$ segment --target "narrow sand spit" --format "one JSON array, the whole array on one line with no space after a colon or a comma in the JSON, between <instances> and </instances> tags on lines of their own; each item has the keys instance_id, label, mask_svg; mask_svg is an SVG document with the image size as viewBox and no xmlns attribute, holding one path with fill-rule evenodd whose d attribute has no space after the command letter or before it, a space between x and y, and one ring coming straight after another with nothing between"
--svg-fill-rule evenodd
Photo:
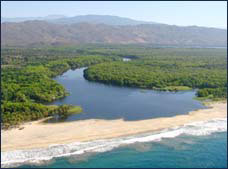
<instances>
[{"instance_id":1,"label":"narrow sand spit","mask_svg":"<svg viewBox=\"0 0 228 169\"><path fill-rule=\"evenodd\" d=\"M1 142L1 151L17 150L37 148L43 148L47 147L52 144L64 144L81 141L89 141L93 140L111 138L147 132L184 125L184 124L199 121L205 121L210 120L216 118L227 118L227 103L225 102L223 103L213 103L209 105L211 107L208 109L204 109L193 111L186 115L179 115L172 117L159 118L137 121L125 121L121 119L115 120L100 120L94 119L69 122L61 123L56 123L52 124L48 123L43 123L42 120L26 123L21 126L25 128L22 130L17 129L13 129L5 131L2 131Z\"/></svg>"}]
</instances>

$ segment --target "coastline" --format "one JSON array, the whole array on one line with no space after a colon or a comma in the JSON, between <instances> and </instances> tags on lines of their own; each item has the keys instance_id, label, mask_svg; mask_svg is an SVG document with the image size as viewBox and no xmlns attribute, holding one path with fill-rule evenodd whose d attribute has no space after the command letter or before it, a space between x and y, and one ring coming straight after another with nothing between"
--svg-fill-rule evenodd
<instances>
[{"instance_id":1,"label":"coastline","mask_svg":"<svg viewBox=\"0 0 228 169\"><path fill-rule=\"evenodd\" d=\"M227 118L227 102L213 102L211 103L207 103L208 109L202 109L190 112L186 115L179 115L172 117L157 118L137 121L124 121L123 119L111 120L103 120L97 119L83 120L70 122L56 123L52 124L48 123L42 123L45 119L37 121L25 123L20 127L24 127L24 129L20 130L16 128L10 130L2 131L1 143L1 150L2 152L6 151L23 150L41 148L46 148L54 144L66 144L76 142L94 141L94 140L114 138L119 137L161 130L174 127L185 125L185 124L200 121L206 121L211 120L217 118Z\"/></svg>"}]
</instances>

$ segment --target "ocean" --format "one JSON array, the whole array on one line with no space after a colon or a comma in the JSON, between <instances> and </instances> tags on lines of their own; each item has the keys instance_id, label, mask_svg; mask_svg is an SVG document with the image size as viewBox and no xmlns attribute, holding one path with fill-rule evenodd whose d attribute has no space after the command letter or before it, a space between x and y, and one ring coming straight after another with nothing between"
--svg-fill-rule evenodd
<instances>
[{"instance_id":1,"label":"ocean","mask_svg":"<svg viewBox=\"0 0 228 169\"><path fill-rule=\"evenodd\" d=\"M13 166L24 168L46 168L66 168L71 167L76 168L78 167L83 168L116 168L120 167L137 168L143 167L144 168L164 168L168 167L177 168L185 167L189 168L193 168L197 167L202 168L227 168L227 119L215 119L205 122L197 122L178 127L167 129L160 131L149 133L140 134L133 136L102 140L80 143L79 142L63 145L53 145L46 149L41 149L26 151L18 151L2 153L2 167Z\"/></svg>"}]
</instances>

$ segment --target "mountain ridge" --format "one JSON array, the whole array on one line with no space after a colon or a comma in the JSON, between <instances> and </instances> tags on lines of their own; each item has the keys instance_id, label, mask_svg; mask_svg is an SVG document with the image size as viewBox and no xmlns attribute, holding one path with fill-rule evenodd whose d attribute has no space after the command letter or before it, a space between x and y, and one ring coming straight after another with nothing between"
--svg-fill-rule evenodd
<instances>
[{"instance_id":1,"label":"mountain ridge","mask_svg":"<svg viewBox=\"0 0 228 169\"><path fill-rule=\"evenodd\" d=\"M9 18L1 17L1 23L10 22L18 22L16 23L27 21L32 21L36 20L47 21L52 23L61 24L71 24L84 22L96 24L100 24L115 25L130 25L149 24L160 24L155 22L141 21L125 17L116 16L108 15L80 15L71 17L67 17L63 15L48 15L50 16L40 17L21 17Z\"/></svg>"},{"instance_id":2,"label":"mountain ridge","mask_svg":"<svg viewBox=\"0 0 228 169\"><path fill-rule=\"evenodd\" d=\"M60 24L65 24L84 23L98 24L115 25L131 25L150 24L160 24L173 26L186 27L195 26L200 27L211 28L222 29L226 29L227 31L227 28L211 27L202 26L192 25L184 26L167 24L158 22L147 21L143 21L129 18L125 17L116 16L112 15L97 15L90 14L86 15L79 15L70 17L62 15L50 15L43 17L15 17L13 18L1 17L1 23L9 23L7 22L13 23L17 23L29 21L35 21L37 20L42 21L46 21L51 23Z\"/></svg>"},{"instance_id":3,"label":"mountain ridge","mask_svg":"<svg viewBox=\"0 0 228 169\"><path fill-rule=\"evenodd\" d=\"M85 43L97 43L120 44L148 44L167 45L171 45L202 46L227 46L227 30L223 29L212 28L193 26L182 27L173 25L159 24L151 24L129 25L113 25L84 23L64 24L60 24L52 23L45 21L24 21L26 22L14 23L1 23L2 35L2 46L15 46L48 45L63 45Z\"/></svg>"}]
</instances>

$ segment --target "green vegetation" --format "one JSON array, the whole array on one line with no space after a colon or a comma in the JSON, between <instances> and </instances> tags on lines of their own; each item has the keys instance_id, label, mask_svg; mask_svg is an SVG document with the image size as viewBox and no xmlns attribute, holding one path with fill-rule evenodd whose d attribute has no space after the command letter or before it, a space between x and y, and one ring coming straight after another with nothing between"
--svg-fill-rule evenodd
<instances>
[{"instance_id":1,"label":"green vegetation","mask_svg":"<svg viewBox=\"0 0 228 169\"><path fill-rule=\"evenodd\" d=\"M49 115L54 116L56 118L62 120L60 119L65 119L68 115L75 114L82 112L82 108L79 106L65 105L61 105L56 108L49 111Z\"/></svg>"},{"instance_id":2,"label":"green vegetation","mask_svg":"<svg viewBox=\"0 0 228 169\"><path fill-rule=\"evenodd\" d=\"M162 88L159 90L168 91L175 91L185 90L189 90L193 89L187 86L168 86L163 88Z\"/></svg>"},{"instance_id":3,"label":"green vegetation","mask_svg":"<svg viewBox=\"0 0 228 169\"><path fill-rule=\"evenodd\" d=\"M68 47L26 48L8 48L2 49L1 66L1 108L3 127L7 128L11 126L20 124L25 121L36 120L44 117L53 116L57 118L63 118L72 113L78 113L82 111L80 107L74 107L70 105L50 106L44 104L67 96L68 94L64 87L56 82L52 78L63 73L69 69L74 69L82 67L90 67L83 72L86 79L114 85L134 87L139 87L143 89L167 90L171 91L197 89L197 99L211 99L215 100L227 98L227 74L226 49L200 49L152 48L148 46L124 45L93 45L80 45L76 47ZM123 62L121 56L133 59L128 62Z\"/></svg>"},{"instance_id":4,"label":"green vegetation","mask_svg":"<svg viewBox=\"0 0 228 169\"><path fill-rule=\"evenodd\" d=\"M138 60L134 62L128 63L115 62L98 64L90 67L86 70L84 75L86 79L100 82L122 86L138 87L143 88L164 90L165 89L172 90L176 90L194 88L200 88L198 95L199 97L207 95L212 94L216 97L226 97L226 91L225 93L227 83L226 80L226 71L221 69L221 70L212 69L210 70L204 68L173 66L168 64L162 68L159 66L149 66L145 64L138 64ZM205 94L201 94L201 89L207 90L202 92ZM188 86L186 87L173 87L175 86Z\"/></svg>"},{"instance_id":5,"label":"green vegetation","mask_svg":"<svg viewBox=\"0 0 228 169\"><path fill-rule=\"evenodd\" d=\"M47 106L43 104L46 103L51 102L57 99L62 98L68 95L68 94L62 85L59 84L51 78L63 73L69 69L73 69L98 63L120 59L117 57L91 56L84 56L71 58L59 59L52 61L38 63L37 60L35 64L28 63L24 63L16 62L16 65L13 61L9 63L12 66L4 66L2 69L1 79L2 77L1 86L1 95L2 97L1 102L2 122L4 128L9 128L7 127L18 125L26 121L36 120L44 117L53 116L60 119L66 118L69 114L78 113L82 111L81 107L68 105L52 106Z\"/></svg>"},{"instance_id":6,"label":"green vegetation","mask_svg":"<svg viewBox=\"0 0 228 169\"><path fill-rule=\"evenodd\" d=\"M6 128L7 128L13 125L17 125L25 121L36 120L40 118L47 117L48 115L48 106L46 106L41 104L25 102L9 102L5 101L1 104L2 118L3 127Z\"/></svg>"},{"instance_id":7,"label":"green vegetation","mask_svg":"<svg viewBox=\"0 0 228 169\"><path fill-rule=\"evenodd\" d=\"M223 87L219 88L207 88L201 89L197 92L197 96L200 97L207 97L222 98L227 98L227 87Z\"/></svg>"},{"instance_id":8,"label":"green vegetation","mask_svg":"<svg viewBox=\"0 0 228 169\"><path fill-rule=\"evenodd\" d=\"M27 67L19 69L11 68L13 69L3 69L2 72L2 82L1 84L2 88L1 92L3 101L22 102L36 102L40 103L45 102L50 102L55 100L56 99L61 98L67 95L67 93L62 85L59 84L55 81L50 78L53 74L47 67L41 66L27 66Z\"/></svg>"},{"instance_id":9,"label":"green vegetation","mask_svg":"<svg viewBox=\"0 0 228 169\"><path fill-rule=\"evenodd\" d=\"M68 111L69 114L76 114L82 112L82 108L79 106L72 106Z\"/></svg>"},{"instance_id":10,"label":"green vegetation","mask_svg":"<svg viewBox=\"0 0 228 169\"><path fill-rule=\"evenodd\" d=\"M227 89L226 52L225 50L218 50L212 51L212 49L162 49L165 50L155 49L151 53L147 53L145 48L141 58L138 50L134 60L129 62L115 62L98 64L90 67L84 71L84 77L89 80L113 85L135 87L159 90L170 90L168 91L187 90L194 88L200 89L196 92L198 97L210 97L212 99L223 98L227 98ZM216 51L219 53L214 53ZM211 51L211 53L207 52Z\"/></svg>"}]
</instances>

